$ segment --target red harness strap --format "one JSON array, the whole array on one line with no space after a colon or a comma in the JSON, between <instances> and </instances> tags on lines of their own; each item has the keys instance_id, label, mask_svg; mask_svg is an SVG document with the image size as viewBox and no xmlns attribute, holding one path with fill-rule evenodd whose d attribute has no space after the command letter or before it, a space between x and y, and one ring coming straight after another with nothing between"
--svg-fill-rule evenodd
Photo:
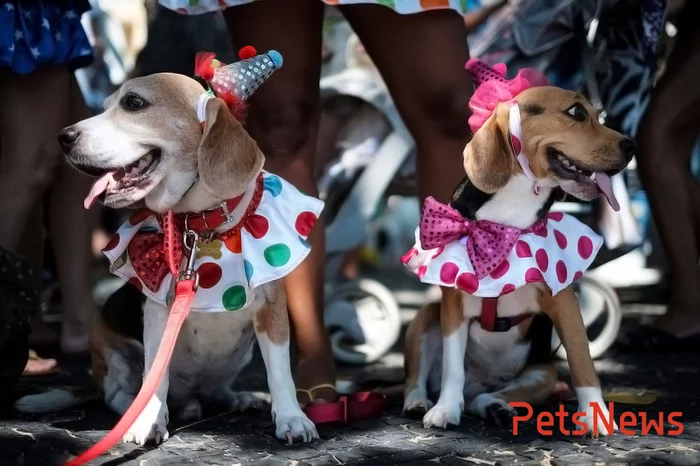
<instances>
[{"instance_id":1,"label":"red harness strap","mask_svg":"<svg viewBox=\"0 0 700 466\"><path fill-rule=\"evenodd\" d=\"M531 316L531 313L525 313L510 317L503 317L499 318L497 315L497 310L498 298L482 298L482 309L481 316L476 318L476 321L480 323L482 329L491 332L506 332Z\"/></svg>"}]
</instances>

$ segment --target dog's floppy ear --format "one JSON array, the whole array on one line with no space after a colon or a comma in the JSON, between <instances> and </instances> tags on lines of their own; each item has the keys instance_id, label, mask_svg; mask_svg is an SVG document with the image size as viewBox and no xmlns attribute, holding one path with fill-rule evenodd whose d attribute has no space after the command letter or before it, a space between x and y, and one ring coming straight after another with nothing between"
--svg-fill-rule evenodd
<instances>
[{"instance_id":1,"label":"dog's floppy ear","mask_svg":"<svg viewBox=\"0 0 700 466\"><path fill-rule=\"evenodd\" d=\"M486 122L477 130L472 139L467 145L464 151L464 168L471 182L479 189L487 193L494 193L505 185L513 174L515 159L508 138L508 109L503 105L499 105Z\"/></svg>"},{"instance_id":2,"label":"dog's floppy ear","mask_svg":"<svg viewBox=\"0 0 700 466\"><path fill-rule=\"evenodd\" d=\"M257 144L249 135L240 122L235 119L228 109L224 101L218 98L207 101L205 113L206 117L203 135L198 151L198 168L200 180L209 192L218 197L224 199L230 198L242 193L248 184L262 169L264 162L264 157Z\"/></svg>"}]
</instances>

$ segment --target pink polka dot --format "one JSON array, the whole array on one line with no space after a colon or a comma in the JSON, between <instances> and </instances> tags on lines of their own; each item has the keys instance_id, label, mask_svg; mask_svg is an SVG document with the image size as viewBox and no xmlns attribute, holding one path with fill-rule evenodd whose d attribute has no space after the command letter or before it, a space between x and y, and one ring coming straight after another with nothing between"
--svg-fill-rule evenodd
<instances>
[{"instance_id":1,"label":"pink polka dot","mask_svg":"<svg viewBox=\"0 0 700 466\"><path fill-rule=\"evenodd\" d=\"M503 260L490 274L490 277L494 279L498 279L505 275L508 271L510 268L510 264L507 260Z\"/></svg>"},{"instance_id":2,"label":"pink polka dot","mask_svg":"<svg viewBox=\"0 0 700 466\"><path fill-rule=\"evenodd\" d=\"M536 259L537 264L539 268L542 272L546 272L548 268L548 261L549 259L547 254L545 250L543 249L539 249L536 253L535 257Z\"/></svg>"},{"instance_id":3,"label":"pink polka dot","mask_svg":"<svg viewBox=\"0 0 700 466\"><path fill-rule=\"evenodd\" d=\"M559 260L556 265L556 271L558 279L560 283L564 283L566 281L568 273L567 268L565 264L562 260Z\"/></svg>"},{"instance_id":4,"label":"pink polka dot","mask_svg":"<svg viewBox=\"0 0 700 466\"><path fill-rule=\"evenodd\" d=\"M427 271L427 266L423 265L425 266L420 266L417 271L417 276L421 279L424 277Z\"/></svg>"},{"instance_id":5,"label":"pink polka dot","mask_svg":"<svg viewBox=\"0 0 700 466\"><path fill-rule=\"evenodd\" d=\"M197 268L197 272L199 276L199 286L205 289L212 288L218 284L222 277L222 270L220 266L215 263L209 262L204 263Z\"/></svg>"},{"instance_id":6,"label":"pink polka dot","mask_svg":"<svg viewBox=\"0 0 700 466\"><path fill-rule=\"evenodd\" d=\"M563 219L563 213L559 212L551 212L548 214L548 218L555 221L559 222L560 221Z\"/></svg>"},{"instance_id":7,"label":"pink polka dot","mask_svg":"<svg viewBox=\"0 0 700 466\"><path fill-rule=\"evenodd\" d=\"M544 278L541 271L535 268L531 268L526 271L525 278L526 282L529 283L540 282L544 282Z\"/></svg>"},{"instance_id":8,"label":"pink polka dot","mask_svg":"<svg viewBox=\"0 0 700 466\"><path fill-rule=\"evenodd\" d=\"M565 235L559 231L555 229L554 234L556 241L558 245L561 249L565 249L567 246L567 239Z\"/></svg>"},{"instance_id":9,"label":"pink polka dot","mask_svg":"<svg viewBox=\"0 0 700 466\"><path fill-rule=\"evenodd\" d=\"M403 264L407 264L413 255L417 255L418 251L414 248L412 247L408 252L401 257L401 261Z\"/></svg>"},{"instance_id":10,"label":"pink polka dot","mask_svg":"<svg viewBox=\"0 0 700 466\"><path fill-rule=\"evenodd\" d=\"M573 280L576 281L582 277L583 273L581 271L577 271L574 275L574 276Z\"/></svg>"},{"instance_id":11,"label":"pink polka dot","mask_svg":"<svg viewBox=\"0 0 700 466\"><path fill-rule=\"evenodd\" d=\"M478 290L479 284L478 280L475 274L471 273L464 273L458 276L456 282L456 287L470 294L472 294Z\"/></svg>"},{"instance_id":12,"label":"pink polka dot","mask_svg":"<svg viewBox=\"0 0 700 466\"><path fill-rule=\"evenodd\" d=\"M593 244L590 238L586 236L581 236L578 241L578 251L580 256L584 259L588 259L592 255L593 249Z\"/></svg>"},{"instance_id":13,"label":"pink polka dot","mask_svg":"<svg viewBox=\"0 0 700 466\"><path fill-rule=\"evenodd\" d=\"M545 238L548 236L548 230L544 225L543 227L539 228L532 232L536 235L540 237Z\"/></svg>"},{"instance_id":14,"label":"pink polka dot","mask_svg":"<svg viewBox=\"0 0 700 466\"><path fill-rule=\"evenodd\" d=\"M532 257L532 253L529 245L525 242L521 240L516 243L515 251L516 249L516 255L520 258L527 258Z\"/></svg>"},{"instance_id":15,"label":"pink polka dot","mask_svg":"<svg viewBox=\"0 0 700 466\"><path fill-rule=\"evenodd\" d=\"M313 227L317 220L317 216L313 213L308 211L306 211L299 214L295 222L295 228L298 234L304 237L308 237Z\"/></svg>"},{"instance_id":16,"label":"pink polka dot","mask_svg":"<svg viewBox=\"0 0 700 466\"><path fill-rule=\"evenodd\" d=\"M506 284L503 288L500 294L500 295L504 295L512 292L516 289L514 284Z\"/></svg>"},{"instance_id":17,"label":"pink polka dot","mask_svg":"<svg viewBox=\"0 0 700 466\"><path fill-rule=\"evenodd\" d=\"M519 139L516 136L512 135L511 136L512 142L516 155L521 153L521 143Z\"/></svg>"},{"instance_id":18,"label":"pink polka dot","mask_svg":"<svg viewBox=\"0 0 700 466\"><path fill-rule=\"evenodd\" d=\"M447 262L442 265L440 272L440 280L444 283L449 284L453 284L459 271L459 269L457 265L451 262Z\"/></svg>"},{"instance_id":19,"label":"pink polka dot","mask_svg":"<svg viewBox=\"0 0 700 466\"><path fill-rule=\"evenodd\" d=\"M445 248L445 246L440 246L440 248L439 246L434 254L433 253L432 259L434 259L441 255Z\"/></svg>"},{"instance_id":20,"label":"pink polka dot","mask_svg":"<svg viewBox=\"0 0 700 466\"><path fill-rule=\"evenodd\" d=\"M120 241L120 237L118 233L115 233L110 240L106 246L104 247L103 252L106 252L114 249L118 245Z\"/></svg>"}]
</instances>

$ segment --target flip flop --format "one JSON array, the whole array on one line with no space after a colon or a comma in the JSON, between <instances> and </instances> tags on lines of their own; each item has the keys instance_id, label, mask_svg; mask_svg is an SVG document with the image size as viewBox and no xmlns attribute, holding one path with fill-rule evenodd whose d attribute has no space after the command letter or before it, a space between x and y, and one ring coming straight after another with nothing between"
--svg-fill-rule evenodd
<instances>
[{"instance_id":1,"label":"flip flop","mask_svg":"<svg viewBox=\"0 0 700 466\"><path fill-rule=\"evenodd\" d=\"M319 425L340 422L346 423L359 420L367 420L379 417L385 410L386 397L382 394L374 392L360 392L348 395L340 396L336 402L314 403L316 400L313 393L321 389L330 389L336 391L335 385L330 384L321 384L307 389L297 389L297 391L306 394L310 401L303 409L304 412L314 424Z\"/></svg>"},{"instance_id":2,"label":"flip flop","mask_svg":"<svg viewBox=\"0 0 700 466\"><path fill-rule=\"evenodd\" d=\"M700 334L693 335L683 338L678 338L668 333L651 326L640 326L625 333L619 337L615 347L623 352L632 352L636 353L645 352L650 352L663 354L696 353L700 352Z\"/></svg>"},{"instance_id":3,"label":"flip flop","mask_svg":"<svg viewBox=\"0 0 700 466\"><path fill-rule=\"evenodd\" d=\"M54 375L60 372L56 359L48 359L40 358L36 352L30 349L28 361L22 374L22 378L33 378Z\"/></svg>"}]
</instances>

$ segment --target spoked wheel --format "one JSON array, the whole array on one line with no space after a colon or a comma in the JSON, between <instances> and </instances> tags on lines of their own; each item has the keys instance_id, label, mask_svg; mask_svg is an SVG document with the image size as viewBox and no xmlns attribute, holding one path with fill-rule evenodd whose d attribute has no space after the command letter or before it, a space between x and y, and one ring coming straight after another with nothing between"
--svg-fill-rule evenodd
<instances>
[{"instance_id":1,"label":"spoked wheel","mask_svg":"<svg viewBox=\"0 0 700 466\"><path fill-rule=\"evenodd\" d=\"M401 322L398 304L390 290L380 283L370 279L361 279L339 285L332 290L327 296L325 308L325 325L329 333L335 358L340 361L353 364L365 364L375 362L390 351L399 338L401 329Z\"/></svg>"},{"instance_id":2,"label":"spoked wheel","mask_svg":"<svg viewBox=\"0 0 700 466\"><path fill-rule=\"evenodd\" d=\"M584 275L574 286L588 337L591 357L595 359L603 355L614 343L619 331L622 317L622 311L620 302L614 290L600 281ZM562 359L566 359L566 352L555 332L552 339L552 348L556 350L556 355Z\"/></svg>"}]
</instances>

